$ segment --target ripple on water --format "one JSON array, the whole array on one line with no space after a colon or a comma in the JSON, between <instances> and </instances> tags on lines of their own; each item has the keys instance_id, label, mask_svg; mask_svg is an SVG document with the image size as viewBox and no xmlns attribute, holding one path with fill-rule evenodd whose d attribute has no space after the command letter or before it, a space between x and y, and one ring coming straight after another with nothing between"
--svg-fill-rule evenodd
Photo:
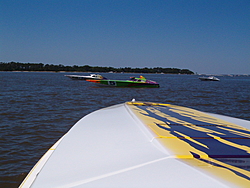
<instances>
[{"instance_id":1,"label":"ripple on water","mask_svg":"<svg viewBox=\"0 0 250 188\"><path fill-rule=\"evenodd\" d=\"M0 114L1 122L0 143L2 147L0 149L0 159L1 163L0 167L1 187L17 187L42 155L81 118L89 113L102 108L132 100L134 98L138 101L146 101L167 103L189 107L203 111L228 115L250 120L250 107L249 103L250 95L250 78L238 79L237 80L227 77L223 78L220 83L206 83L200 82L196 76L175 75L147 74L146 77L160 83L161 88L113 88L97 87L88 82L71 80L60 73L0 73L0 77L4 78L5 89L0 91ZM136 74L104 74L105 77L111 77L114 79L127 78L131 76L139 76Z\"/></svg>"}]
</instances>

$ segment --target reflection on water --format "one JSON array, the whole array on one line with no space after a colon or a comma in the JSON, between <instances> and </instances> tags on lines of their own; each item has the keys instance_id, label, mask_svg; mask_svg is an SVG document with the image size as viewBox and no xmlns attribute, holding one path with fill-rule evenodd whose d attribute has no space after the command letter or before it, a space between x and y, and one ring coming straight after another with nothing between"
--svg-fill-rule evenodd
<instances>
[{"instance_id":1,"label":"reflection on water","mask_svg":"<svg viewBox=\"0 0 250 188\"><path fill-rule=\"evenodd\" d=\"M250 77L220 77L220 82L201 82L196 75L175 75L153 74L143 74L147 78L155 81L160 84L160 88L120 88L98 87L89 82L72 80L64 76L65 73L32 73L10 72L0 72L0 79L2 87L0 87L0 107L1 129L0 144L1 142L0 159L1 163L0 167L1 185L4 187L17 187L33 166L46 151L51 146L64 134L80 119L87 114L99 109L132 100L134 98L138 101L149 101L154 102L169 103L193 108L198 110L238 117L243 119L250 120ZM138 74L107 74L101 74L110 79L127 79L131 76L138 76Z\"/></svg>"}]
</instances>

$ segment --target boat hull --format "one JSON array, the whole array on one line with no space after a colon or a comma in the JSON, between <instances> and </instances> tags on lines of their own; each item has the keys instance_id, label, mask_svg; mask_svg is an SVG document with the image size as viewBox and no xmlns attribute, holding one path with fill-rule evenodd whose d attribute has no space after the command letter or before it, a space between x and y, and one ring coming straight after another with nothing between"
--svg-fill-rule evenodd
<instances>
[{"instance_id":1,"label":"boat hull","mask_svg":"<svg viewBox=\"0 0 250 188\"><path fill-rule=\"evenodd\" d=\"M86 80L86 81L98 84L99 85L105 86L118 87L126 87L143 88L159 88L159 84L155 83L140 82L136 82L128 80L127 81L117 80Z\"/></svg>"},{"instance_id":2,"label":"boat hull","mask_svg":"<svg viewBox=\"0 0 250 188\"><path fill-rule=\"evenodd\" d=\"M73 80L88 80L95 79L99 80L102 79L106 79L106 78L100 75L91 74L90 76L86 76L76 75L64 75L67 77L72 79Z\"/></svg>"},{"instance_id":3,"label":"boat hull","mask_svg":"<svg viewBox=\"0 0 250 188\"><path fill-rule=\"evenodd\" d=\"M31 187L35 188L52 187L184 187L219 187L250 187L249 177L250 173L250 156L249 152L250 144L250 122L245 120L202 112L189 108L168 104L144 102L128 102L96 111L86 116L79 121L47 152L30 172L20 187L25 188Z\"/></svg>"},{"instance_id":4,"label":"boat hull","mask_svg":"<svg viewBox=\"0 0 250 188\"><path fill-rule=\"evenodd\" d=\"M199 79L202 81L220 81L220 79L213 77L200 77Z\"/></svg>"},{"instance_id":5,"label":"boat hull","mask_svg":"<svg viewBox=\"0 0 250 188\"><path fill-rule=\"evenodd\" d=\"M144 102L130 102L113 106L96 111L86 116L76 123L41 159L31 171L20 187L24 188L29 187L35 188L52 187L184 187L220 187L250 187L249 176L250 171L249 166L250 162L249 147L250 122L230 117L202 112L189 108L167 104Z\"/></svg>"}]
</instances>

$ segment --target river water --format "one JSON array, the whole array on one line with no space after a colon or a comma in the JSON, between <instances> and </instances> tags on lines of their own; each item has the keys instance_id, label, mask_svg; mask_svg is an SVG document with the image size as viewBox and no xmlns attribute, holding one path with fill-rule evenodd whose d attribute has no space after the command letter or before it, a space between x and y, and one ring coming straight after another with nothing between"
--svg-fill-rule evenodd
<instances>
[{"instance_id":1,"label":"river water","mask_svg":"<svg viewBox=\"0 0 250 188\"><path fill-rule=\"evenodd\" d=\"M143 74L147 78L156 81L160 84L160 88L121 88L99 87L85 81L72 80L64 76L67 73L55 73L15 72L0 72L0 81L1 85L0 90L0 142L1 146L0 151L0 183L1 187L18 187L27 174L44 153L81 118L89 113L102 108L132 100L156 102L167 103L189 107L199 110L209 112L231 116L240 118L250 120L250 77L242 76L234 77L224 76L218 77L222 80L219 82L208 82L200 81L197 75L178 75L156 74ZM139 76L139 74L121 74L103 73L102 75L110 79L127 79L131 76Z\"/></svg>"}]
</instances>

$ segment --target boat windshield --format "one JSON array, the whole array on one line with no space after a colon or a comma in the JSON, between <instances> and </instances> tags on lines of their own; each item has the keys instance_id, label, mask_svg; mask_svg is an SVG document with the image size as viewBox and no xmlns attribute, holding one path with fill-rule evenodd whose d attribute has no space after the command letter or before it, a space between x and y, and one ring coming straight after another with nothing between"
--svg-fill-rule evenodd
<instances>
[{"instance_id":1,"label":"boat windshield","mask_svg":"<svg viewBox=\"0 0 250 188\"><path fill-rule=\"evenodd\" d=\"M146 82L146 80L143 76L143 78L139 77L141 78L130 77L130 79L128 80L133 81L142 82Z\"/></svg>"}]
</instances>

